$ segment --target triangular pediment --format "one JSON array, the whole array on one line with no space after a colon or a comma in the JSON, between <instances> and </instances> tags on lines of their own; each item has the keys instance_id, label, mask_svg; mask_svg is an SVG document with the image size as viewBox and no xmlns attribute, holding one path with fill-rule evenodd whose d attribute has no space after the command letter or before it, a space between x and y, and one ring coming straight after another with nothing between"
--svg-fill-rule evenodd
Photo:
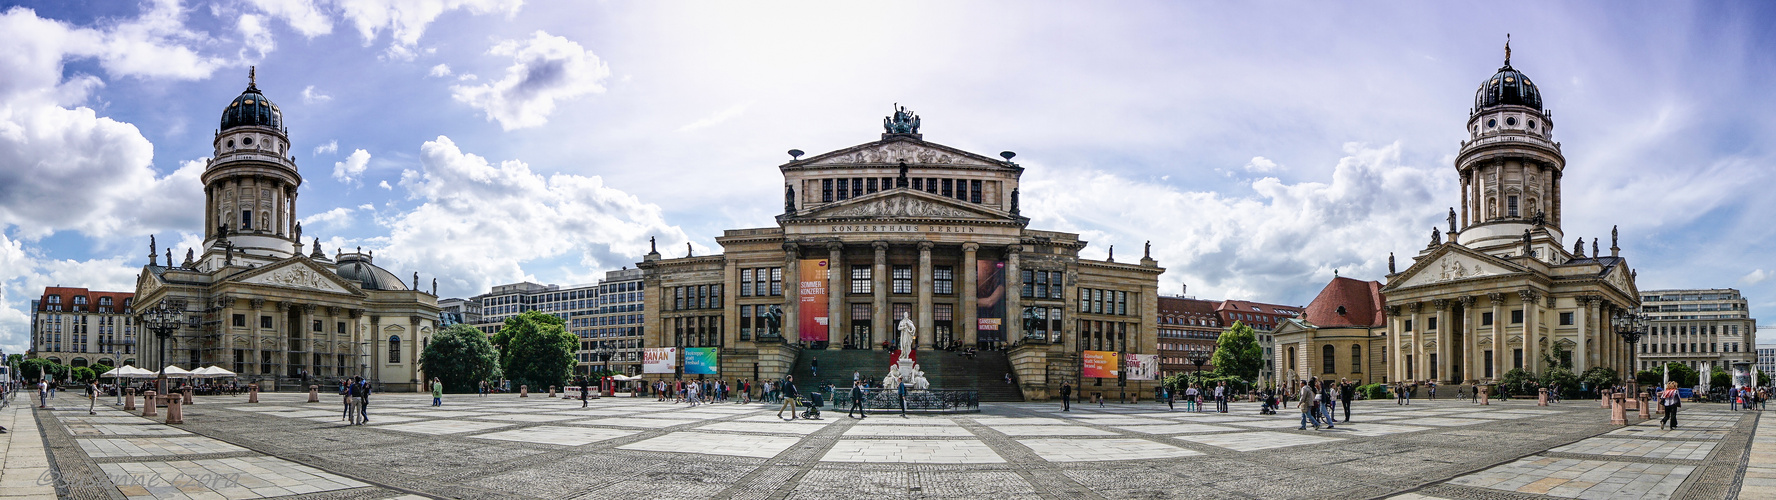
<instances>
[{"instance_id":1,"label":"triangular pediment","mask_svg":"<svg viewBox=\"0 0 1776 500\"><path fill-rule=\"evenodd\" d=\"M1411 267L1389 279L1385 291L1432 284L1490 277L1502 274L1509 274L1521 271L1520 267L1508 261L1454 244L1446 244L1426 256L1421 258Z\"/></svg>"},{"instance_id":2,"label":"triangular pediment","mask_svg":"<svg viewBox=\"0 0 1776 500\"><path fill-rule=\"evenodd\" d=\"M789 164L793 166L878 165L897 165L903 162L910 166L932 165L953 166L969 166L1011 168L1003 161L954 148L905 136L892 136L883 140L859 145L819 155Z\"/></svg>"},{"instance_id":3,"label":"triangular pediment","mask_svg":"<svg viewBox=\"0 0 1776 500\"><path fill-rule=\"evenodd\" d=\"M266 286L312 290L358 296L365 295L359 288L325 268L304 257L292 257L281 261L230 277L228 281Z\"/></svg>"},{"instance_id":4,"label":"triangular pediment","mask_svg":"<svg viewBox=\"0 0 1776 500\"><path fill-rule=\"evenodd\" d=\"M972 204L926 192L903 188L895 188L822 207L810 213L796 216L795 220L814 221L864 219L886 219L973 220L1003 222L1021 221L1025 219L979 205Z\"/></svg>"},{"instance_id":5,"label":"triangular pediment","mask_svg":"<svg viewBox=\"0 0 1776 500\"><path fill-rule=\"evenodd\" d=\"M1629 268L1624 261L1618 261L1617 263L1609 267L1603 277L1604 282L1615 288L1621 293L1630 297L1639 297L1637 286Z\"/></svg>"}]
</instances>

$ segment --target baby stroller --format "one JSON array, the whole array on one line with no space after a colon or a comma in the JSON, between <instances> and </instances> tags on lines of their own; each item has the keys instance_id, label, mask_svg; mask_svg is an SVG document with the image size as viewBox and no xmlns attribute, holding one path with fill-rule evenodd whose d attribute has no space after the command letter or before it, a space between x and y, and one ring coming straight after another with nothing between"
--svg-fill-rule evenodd
<instances>
[{"instance_id":1,"label":"baby stroller","mask_svg":"<svg viewBox=\"0 0 1776 500\"><path fill-rule=\"evenodd\" d=\"M800 414L800 418L811 420L820 420L820 409L823 405L823 400L820 392L811 392L808 400L803 402L805 410Z\"/></svg>"},{"instance_id":2,"label":"baby stroller","mask_svg":"<svg viewBox=\"0 0 1776 500\"><path fill-rule=\"evenodd\" d=\"M1260 415L1275 415L1278 402L1273 394L1266 393L1264 397L1263 404L1260 410Z\"/></svg>"}]
</instances>

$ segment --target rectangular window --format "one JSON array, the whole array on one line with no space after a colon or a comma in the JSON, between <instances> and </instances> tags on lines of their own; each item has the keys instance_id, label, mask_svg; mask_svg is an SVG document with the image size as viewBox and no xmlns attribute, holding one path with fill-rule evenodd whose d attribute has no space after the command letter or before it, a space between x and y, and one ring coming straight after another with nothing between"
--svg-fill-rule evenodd
<instances>
[{"instance_id":1,"label":"rectangular window","mask_svg":"<svg viewBox=\"0 0 1776 500\"><path fill-rule=\"evenodd\" d=\"M878 178L870 178L866 180L866 193L872 194L878 191Z\"/></svg>"},{"instance_id":2,"label":"rectangular window","mask_svg":"<svg viewBox=\"0 0 1776 500\"><path fill-rule=\"evenodd\" d=\"M871 334L872 312L872 305L865 303L852 303L850 309L851 335L848 341L856 347L868 347L876 344Z\"/></svg>"},{"instance_id":3,"label":"rectangular window","mask_svg":"<svg viewBox=\"0 0 1776 500\"><path fill-rule=\"evenodd\" d=\"M312 320L312 331L319 333L324 332L324 322L321 320Z\"/></svg>"},{"instance_id":4,"label":"rectangular window","mask_svg":"<svg viewBox=\"0 0 1776 500\"><path fill-rule=\"evenodd\" d=\"M1127 292L1119 291L1117 292L1117 309L1115 314L1120 315L1127 315Z\"/></svg>"},{"instance_id":5,"label":"rectangular window","mask_svg":"<svg viewBox=\"0 0 1776 500\"><path fill-rule=\"evenodd\" d=\"M864 193L864 187L863 178L852 178L852 198L861 197Z\"/></svg>"},{"instance_id":6,"label":"rectangular window","mask_svg":"<svg viewBox=\"0 0 1776 500\"><path fill-rule=\"evenodd\" d=\"M941 179L941 188L940 193L942 196L949 197L953 196L952 183L952 179L946 179Z\"/></svg>"},{"instance_id":7,"label":"rectangular window","mask_svg":"<svg viewBox=\"0 0 1776 500\"><path fill-rule=\"evenodd\" d=\"M911 189L916 190L924 190L924 178L911 178Z\"/></svg>"},{"instance_id":8,"label":"rectangular window","mask_svg":"<svg viewBox=\"0 0 1776 500\"><path fill-rule=\"evenodd\" d=\"M752 329L752 307L739 307L739 330L740 340L750 340Z\"/></svg>"},{"instance_id":9,"label":"rectangular window","mask_svg":"<svg viewBox=\"0 0 1776 500\"><path fill-rule=\"evenodd\" d=\"M753 328L760 335L765 335L769 334L769 325L767 320L769 311L769 306L763 305L752 306L755 312L753 316Z\"/></svg>"},{"instance_id":10,"label":"rectangular window","mask_svg":"<svg viewBox=\"0 0 1776 500\"><path fill-rule=\"evenodd\" d=\"M1406 319L1404 322L1404 331L1414 331L1413 326L1414 328L1414 322L1410 319Z\"/></svg>"},{"instance_id":11,"label":"rectangular window","mask_svg":"<svg viewBox=\"0 0 1776 500\"><path fill-rule=\"evenodd\" d=\"M1559 325L1565 326L1574 325L1574 312L1560 312L1559 315Z\"/></svg>"},{"instance_id":12,"label":"rectangular window","mask_svg":"<svg viewBox=\"0 0 1776 500\"><path fill-rule=\"evenodd\" d=\"M895 294L909 294L913 293L913 270L911 266L896 265L892 267L891 271L892 285L891 292Z\"/></svg>"},{"instance_id":13,"label":"rectangular window","mask_svg":"<svg viewBox=\"0 0 1776 500\"><path fill-rule=\"evenodd\" d=\"M837 180L837 200L843 200L849 198L849 179L841 178Z\"/></svg>"},{"instance_id":14,"label":"rectangular window","mask_svg":"<svg viewBox=\"0 0 1776 500\"><path fill-rule=\"evenodd\" d=\"M902 317L917 320L912 316L913 309L911 303L895 303L891 305L891 321L898 322Z\"/></svg>"},{"instance_id":15,"label":"rectangular window","mask_svg":"<svg viewBox=\"0 0 1776 500\"><path fill-rule=\"evenodd\" d=\"M752 295L752 289L754 270L752 269L742 269L740 278L741 282L740 292L740 296L744 297Z\"/></svg>"},{"instance_id":16,"label":"rectangular window","mask_svg":"<svg viewBox=\"0 0 1776 500\"><path fill-rule=\"evenodd\" d=\"M674 310L681 310L685 308L684 287L674 287Z\"/></svg>"},{"instance_id":17,"label":"rectangular window","mask_svg":"<svg viewBox=\"0 0 1776 500\"><path fill-rule=\"evenodd\" d=\"M934 194L938 193L939 187L938 179L934 178L926 178L926 192Z\"/></svg>"},{"instance_id":18,"label":"rectangular window","mask_svg":"<svg viewBox=\"0 0 1776 500\"><path fill-rule=\"evenodd\" d=\"M1519 217L1519 211L1518 196L1507 196L1507 202L1508 204L1507 209L1508 217Z\"/></svg>"},{"instance_id":19,"label":"rectangular window","mask_svg":"<svg viewBox=\"0 0 1776 500\"><path fill-rule=\"evenodd\" d=\"M1513 350L1513 367L1517 369L1523 368L1523 357L1524 351L1520 348Z\"/></svg>"},{"instance_id":20,"label":"rectangular window","mask_svg":"<svg viewBox=\"0 0 1776 500\"><path fill-rule=\"evenodd\" d=\"M1049 314L1051 341L1056 342L1061 342L1060 335L1062 331L1063 319L1062 315L1063 309L1059 307L1054 307L1049 309Z\"/></svg>"},{"instance_id":21,"label":"rectangular window","mask_svg":"<svg viewBox=\"0 0 1776 500\"><path fill-rule=\"evenodd\" d=\"M1427 318L1427 331L1436 331L1438 324L1438 318L1434 317L1429 317L1431 318Z\"/></svg>"},{"instance_id":22,"label":"rectangular window","mask_svg":"<svg viewBox=\"0 0 1776 500\"><path fill-rule=\"evenodd\" d=\"M1105 290L1093 289L1093 308L1092 312L1095 314L1105 314L1104 303L1106 299L1105 294L1106 296Z\"/></svg>"},{"instance_id":23,"label":"rectangular window","mask_svg":"<svg viewBox=\"0 0 1776 500\"><path fill-rule=\"evenodd\" d=\"M236 327L246 327L246 316L243 314L234 314L232 317L232 325Z\"/></svg>"},{"instance_id":24,"label":"rectangular window","mask_svg":"<svg viewBox=\"0 0 1776 500\"><path fill-rule=\"evenodd\" d=\"M868 265L855 265L851 267L851 279L850 294L872 294L872 267Z\"/></svg>"},{"instance_id":25,"label":"rectangular window","mask_svg":"<svg viewBox=\"0 0 1776 500\"><path fill-rule=\"evenodd\" d=\"M1079 312L1084 313L1090 312L1090 290L1085 288L1079 288L1078 291L1078 300L1077 298Z\"/></svg>"},{"instance_id":26,"label":"rectangular window","mask_svg":"<svg viewBox=\"0 0 1776 500\"><path fill-rule=\"evenodd\" d=\"M1486 350L1484 353L1484 378L1494 378L1494 354L1492 350Z\"/></svg>"},{"instance_id":27,"label":"rectangular window","mask_svg":"<svg viewBox=\"0 0 1776 500\"><path fill-rule=\"evenodd\" d=\"M710 286L710 303L709 307L718 309L723 307L722 300L722 284L715 284Z\"/></svg>"},{"instance_id":28,"label":"rectangular window","mask_svg":"<svg viewBox=\"0 0 1776 500\"><path fill-rule=\"evenodd\" d=\"M783 296L783 279L781 267L773 267L770 272L770 296Z\"/></svg>"},{"instance_id":29,"label":"rectangular window","mask_svg":"<svg viewBox=\"0 0 1776 500\"><path fill-rule=\"evenodd\" d=\"M260 328L265 329L270 329L274 327L273 317L269 316L261 316Z\"/></svg>"},{"instance_id":30,"label":"rectangular window","mask_svg":"<svg viewBox=\"0 0 1776 500\"><path fill-rule=\"evenodd\" d=\"M954 277L954 272L952 267L948 266L937 266L933 268L933 293L939 295L950 295L954 293L953 287Z\"/></svg>"},{"instance_id":31,"label":"rectangular window","mask_svg":"<svg viewBox=\"0 0 1776 500\"><path fill-rule=\"evenodd\" d=\"M1035 273L1034 294L1034 298L1043 299L1048 297L1050 276L1056 273L1042 271L1038 271Z\"/></svg>"},{"instance_id":32,"label":"rectangular window","mask_svg":"<svg viewBox=\"0 0 1776 500\"><path fill-rule=\"evenodd\" d=\"M697 288L697 297L696 308L701 309L708 308L709 290L707 285L699 285Z\"/></svg>"},{"instance_id":33,"label":"rectangular window","mask_svg":"<svg viewBox=\"0 0 1776 500\"><path fill-rule=\"evenodd\" d=\"M881 190L886 191L894 188L894 178L890 177L881 177L880 182Z\"/></svg>"},{"instance_id":34,"label":"rectangular window","mask_svg":"<svg viewBox=\"0 0 1776 500\"><path fill-rule=\"evenodd\" d=\"M1511 313L1511 324L1522 324L1524 319L1523 314L1523 310L1512 310Z\"/></svg>"},{"instance_id":35,"label":"rectangular window","mask_svg":"<svg viewBox=\"0 0 1776 500\"><path fill-rule=\"evenodd\" d=\"M342 334L347 333L347 322L337 322L336 325L337 329L337 333Z\"/></svg>"},{"instance_id":36,"label":"rectangular window","mask_svg":"<svg viewBox=\"0 0 1776 500\"><path fill-rule=\"evenodd\" d=\"M831 179L824 179L822 182L822 202L830 202L834 201L834 181Z\"/></svg>"},{"instance_id":37,"label":"rectangular window","mask_svg":"<svg viewBox=\"0 0 1776 500\"><path fill-rule=\"evenodd\" d=\"M1492 325L1494 320L1493 317L1493 313L1489 312L1483 312L1481 318L1481 326L1487 326Z\"/></svg>"},{"instance_id":38,"label":"rectangular window","mask_svg":"<svg viewBox=\"0 0 1776 500\"><path fill-rule=\"evenodd\" d=\"M1034 293L1033 289L1035 280L1034 276L1036 272L1028 269L1020 270L1020 281L1022 285L1020 289L1020 296L1026 298L1034 298Z\"/></svg>"}]
</instances>

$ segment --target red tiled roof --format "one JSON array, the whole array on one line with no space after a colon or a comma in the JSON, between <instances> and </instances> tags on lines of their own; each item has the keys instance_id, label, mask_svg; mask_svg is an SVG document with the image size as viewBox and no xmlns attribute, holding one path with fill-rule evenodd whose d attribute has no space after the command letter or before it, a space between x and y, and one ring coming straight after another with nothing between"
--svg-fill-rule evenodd
<instances>
[{"instance_id":1,"label":"red tiled roof","mask_svg":"<svg viewBox=\"0 0 1776 500\"><path fill-rule=\"evenodd\" d=\"M39 310L44 310L50 305L49 296L61 296L61 305L64 311L72 311L75 304L74 297L79 296L86 296L88 301L84 306L88 312L96 311L100 304L100 298L108 297L112 299L113 311L121 311L125 306L125 302L133 298L133 292L115 292L91 291L85 288L67 287L46 287L38 305Z\"/></svg>"},{"instance_id":2,"label":"red tiled roof","mask_svg":"<svg viewBox=\"0 0 1776 500\"><path fill-rule=\"evenodd\" d=\"M1316 326L1324 328L1351 327L1371 327L1382 326L1386 320L1383 305L1385 301L1380 291L1382 284L1375 281L1364 281L1343 277L1335 277L1307 307L1305 315L1306 321ZM1341 306L1345 309L1342 315L1338 311Z\"/></svg>"}]
</instances>

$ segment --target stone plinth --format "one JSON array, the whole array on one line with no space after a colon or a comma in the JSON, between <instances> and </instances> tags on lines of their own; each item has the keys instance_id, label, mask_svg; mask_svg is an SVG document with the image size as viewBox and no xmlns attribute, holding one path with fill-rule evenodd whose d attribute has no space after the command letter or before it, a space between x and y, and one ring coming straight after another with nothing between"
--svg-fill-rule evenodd
<instances>
[{"instance_id":1,"label":"stone plinth","mask_svg":"<svg viewBox=\"0 0 1776 500\"><path fill-rule=\"evenodd\" d=\"M144 403L142 415L144 417L158 416L157 410L156 391L149 390L144 392Z\"/></svg>"},{"instance_id":2,"label":"stone plinth","mask_svg":"<svg viewBox=\"0 0 1776 500\"><path fill-rule=\"evenodd\" d=\"M319 403L318 390L318 385L309 385L309 398L307 402L312 403Z\"/></svg>"},{"instance_id":3,"label":"stone plinth","mask_svg":"<svg viewBox=\"0 0 1776 500\"><path fill-rule=\"evenodd\" d=\"M188 405L193 404L194 388L188 387L181 391L183 398L183 404Z\"/></svg>"},{"instance_id":4,"label":"stone plinth","mask_svg":"<svg viewBox=\"0 0 1776 500\"><path fill-rule=\"evenodd\" d=\"M528 385L521 385L521 388L519 397L528 397Z\"/></svg>"},{"instance_id":5,"label":"stone plinth","mask_svg":"<svg viewBox=\"0 0 1776 500\"><path fill-rule=\"evenodd\" d=\"M1649 406L1651 406L1649 397L1645 395L1641 395L1638 399L1639 413L1639 419L1646 420L1651 418Z\"/></svg>"},{"instance_id":6,"label":"stone plinth","mask_svg":"<svg viewBox=\"0 0 1776 500\"><path fill-rule=\"evenodd\" d=\"M126 411L131 411L136 409L135 400L135 389L130 388L128 389L124 389L126 397L123 409Z\"/></svg>"},{"instance_id":7,"label":"stone plinth","mask_svg":"<svg viewBox=\"0 0 1776 500\"><path fill-rule=\"evenodd\" d=\"M1487 387L1482 386L1478 388L1480 404L1483 405L1489 405L1489 391Z\"/></svg>"},{"instance_id":8,"label":"stone plinth","mask_svg":"<svg viewBox=\"0 0 1776 500\"><path fill-rule=\"evenodd\" d=\"M1610 407L1611 402L1610 404L1612 393L1606 390L1604 391L1600 391L1600 408L1606 409Z\"/></svg>"},{"instance_id":9,"label":"stone plinth","mask_svg":"<svg viewBox=\"0 0 1776 500\"><path fill-rule=\"evenodd\" d=\"M1627 420L1625 408L1623 402L1623 398L1620 394L1612 395L1611 425L1627 425Z\"/></svg>"},{"instance_id":10,"label":"stone plinth","mask_svg":"<svg viewBox=\"0 0 1776 500\"><path fill-rule=\"evenodd\" d=\"M165 396L165 402L167 407L165 424L182 424L182 396L176 393Z\"/></svg>"},{"instance_id":11,"label":"stone plinth","mask_svg":"<svg viewBox=\"0 0 1776 500\"><path fill-rule=\"evenodd\" d=\"M550 385L549 390L548 397L553 398L557 397L556 390L556 386Z\"/></svg>"},{"instance_id":12,"label":"stone plinth","mask_svg":"<svg viewBox=\"0 0 1776 500\"><path fill-rule=\"evenodd\" d=\"M1542 388L1538 390L1538 406L1548 406L1548 389Z\"/></svg>"},{"instance_id":13,"label":"stone plinth","mask_svg":"<svg viewBox=\"0 0 1776 500\"><path fill-rule=\"evenodd\" d=\"M248 403L259 403L258 397L259 391L259 386L256 384L249 384L248 388L249 392L249 398Z\"/></svg>"}]
</instances>

